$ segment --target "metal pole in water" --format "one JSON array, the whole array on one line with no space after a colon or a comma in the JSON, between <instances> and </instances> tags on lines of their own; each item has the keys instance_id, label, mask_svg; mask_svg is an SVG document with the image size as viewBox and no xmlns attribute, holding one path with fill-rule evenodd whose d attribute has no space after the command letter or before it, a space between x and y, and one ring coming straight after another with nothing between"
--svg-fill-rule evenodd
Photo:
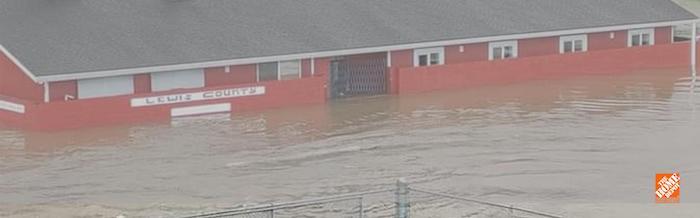
<instances>
[{"instance_id":1,"label":"metal pole in water","mask_svg":"<svg viewBox=\"0 0 700 218\"><path fill-rule=\"evenodd\" d=\"M693 78L696 78L697 74L696 64L697 60L697 22L693 21L692 25L691 42L691 70Z\"/></svg>"},{"instance_id":2,"label":"metal pole in water","mask_svg":"<svg viewBox=\"0 0 700 218\"><path fill-rule=\"evenodd\" d=\"M363 204L364 199L365 198L361 197L359 199L359 218L364 218L364 202Z\"/></svg>"},{"instance_id":3,"label":"metal pole in water","mask_svg":"<svg viewBox=\"0 0 700 218\"><path fill-rule=\"evenodd\" d=\"M404 178L402 178L397 181L396 200L396 217L399 218L409 218L409 201L408 197L409 191L408 184Z\"/></svg>"}]
</instances>

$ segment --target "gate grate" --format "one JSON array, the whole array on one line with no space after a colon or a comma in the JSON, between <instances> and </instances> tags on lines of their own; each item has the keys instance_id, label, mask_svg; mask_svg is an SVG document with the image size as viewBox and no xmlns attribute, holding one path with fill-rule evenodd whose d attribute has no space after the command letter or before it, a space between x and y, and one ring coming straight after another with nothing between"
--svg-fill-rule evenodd
<instances>
[{"instance_id":1,"label":"gate grate","mask_svg":"<svg viewBox=\"0 0 700 218\"><path fill-rule=\"evenodd\" d=\"M375 58L377 59L365 60L342 59L334 60L331 64L330 89L332 98L339 98L361 96L382 95L387 93L387 86L388 86L386 58Z\"/></svg>"}]
</instances>

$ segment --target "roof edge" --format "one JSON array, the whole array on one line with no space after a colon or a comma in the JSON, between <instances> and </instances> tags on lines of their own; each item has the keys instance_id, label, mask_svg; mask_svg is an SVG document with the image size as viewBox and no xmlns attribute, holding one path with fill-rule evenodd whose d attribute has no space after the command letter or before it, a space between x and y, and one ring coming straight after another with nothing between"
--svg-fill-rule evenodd
<instances>
[{"instance_id":1,"label":"roof edge","mask_svg":"<svg viewBox=\"0 0 700 218\"><path fill-rule=\"evenodd\" d=\"M36 77L34 81L39 83L83 79L99 78L104 77L134 75L139 74L192 69L218 67L249 64L263 63L267 62L326 57L382 52L452 45L478 43L511 40L581 34L588 33L603 32L676 25L696 23L700 21L698 18L681 20L647 23L619 25L576 29L549 31L493 36L459 39L424 42L394 45L359 48L315 52L281 55L244 58L190 63L119 69L73 73L67 74L43 76ZM30 72L21 66L26 72ZM4 47L0 47L4 51Z\"/></svg>"},{"instance_id":2,"label":"roof edge","mask_svg":"<svg viewBox=\"0 0 700 218\"><path fill-rule=\"evenodd\" d=\"M40 84L44 82L40 82L39 78L38 78L30 71L11 53L1 44L0 45L0 52L6 56L11 61L27 76L34 82L38 84Z\"/></svg>"}]
</instances>

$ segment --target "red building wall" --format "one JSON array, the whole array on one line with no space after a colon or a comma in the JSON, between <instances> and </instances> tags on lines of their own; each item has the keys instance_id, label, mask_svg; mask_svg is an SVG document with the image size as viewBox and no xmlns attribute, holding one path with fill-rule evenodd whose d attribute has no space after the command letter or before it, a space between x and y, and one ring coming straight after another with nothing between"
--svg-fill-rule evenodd
<instances>
[{"instance_id":1,"label":"red building wall","mask_svg":"<svg viewBox=\"0 0 700 218\"><path fill-rule=\"evenodd\" d=\"M627 48L627 30L622 30L624 31L604 32L594 33L588 34L588 50L591 51L610 49ZM610 39L610 33L614 33L614 38Z\"/></svg>"},{"instance_id":2,"label":"red building wall","mask_svg":"<svg viewBox=\"0 0 700 218\"><path fill-rule=\"evenodd\" d=\"M230 66L228 74L225 71L225 67L207 68L205 70L205 86L210 87L230 85L240 84L253 83L257 82L257 65L253 64L246 65L242 65Z\"/></svg>"},{"instance_id":3,"label":"red building wall","mask_svg":"<svg viewBox=\"0 0 700 218\"><path fill-rule=\"evenodd\" d=\"M33 81L18 67L7 57L2 53L0 53L0 95L37 102L43 102L44 98L44 93L43 86L38 84Z\"/></svg>"},{"instance_id":4,"label":"red building wall","mask_svg":"<svg viewBox=\"0 0 700 218\"><path fill-rule=\"evenodd\" d=\"M655 44L669 44L673 42L672 35L673 37L673 28L669 26L670 27L661 27L655 28Z\"/></svg>"},{"instance_id":5,"label":"red building wall","mask_svg":"<svg viewBox=\"0 0 700 218\"><path fill-rule=\"evenodd\" d=\"M413 50L401 50L397 51L391 51L391 67L389 67L389 73L388 77L389 85L389 90L388 88L390 94L398 94L399 86L399 75L400 77L399 70L400 68L413 67L414 63L413 62Z\"/></svg>"},{"instance_id":6,"label":"red building wall","mask_svg":"<svg viewBox=\"0 0 700 218\"><path fill-rule=\"evenodd\" d=\"M326 75L329 73L330 69L330 64L331 58L317 58L314 60L315 68L315 74L313 75L318 76Z\"/></svg>"},{"instance_id":7,"label":"red building wall","mask_svg":"<svg viewBox=\"0 0 700 218\"><path fill-rule=\"evenodd\" d=\"M592 74L608 74L625 73L639 70L665 68L686 68L689 64L689 43L679 43L621 49L614 49L564 55L549 55L534 57L513 59L506 61L482 61L457 64L415 68L411 67L399 69L398 94L427 92L431 91L463 88L487 85L500 85L533 79Z\"/></svg>"},{"instance_id":8,"label":"red building wall","mask_svg":"<svg viewBox=\"0 0 700 218\"><path fill-rule=\"evenodd\" d=\"M468 62L475 61L479 61L488 60L488 43L475 43L471 44L448 46L445 47L445 64L452 64ZM460 52L460 47L463 46L463 52Z\"/></svg>"},{"instance_id":9,"label":"red building wall","mask_svg":"<svg viewBox=\"0 0 700 218\"><path fill-rule=\"evenodd\" d=\"M134 78L134 93L137 94L149 93L152 91L151 86L151 79L150 74L137 74L139 75L134 75L133 80Z\"/></svg>"},{"instance_id":10,"label":"red building wall","mask_svg":"<svg viewBox=\"0 0 700 218\"><path fill-rule=\"evenodd\" d=\"M51 82L49 85L49 93L50 99L49 97L50 102L63 101L65 100L66 95L68 95L72 96L75 100L78 96L77 80L72 80L70 81Z\"/></svg>"},{"instance_id":11,"label":"red building wall","mask_svg":"<svg viewBox=\"0 0 700 218\"><path fill-rule=\"evenodd\" d=\"M396 67L401 68L408 67L412 67L414 66L413 59L413 50L400 50L398 51L391 51L391 66L392 68Z\"/></svg>"},{"instance_id":12,"label":"red building wall","mask_svg":"<svg viewBox=\"0 0 700 218\"><path fill-rule=\"evenodd\" d=\"M311 72L311 59L302 59L301 62L301 77L304 78L310 77L312 75Z\"/></svg>"},{"instance_id":13,"label":"red building wall","mask_svg":"<svg viewBox=\"0 0 700 218\"><path fill-rule=\"evenodd\" d=\"M559 54L559 37L543 37L545 38L522 39L518 41L518 57L529 57L546 55Z\"/></svg>"},{"instance_id":14,"label":"red building wall","mask_svg":"<svg viewBox=\"0 0 700 218\"><path fill-rule=\"evenodd\" d=\"M262 85L266 87L265 95L183 103L177 104L131 108L130 99L151 96L155 94L140 94L129 96L122 96L79 100L66 102L56 102L48 104L41 104L27 105L27 112L20 122L20 126L33 129L44 130L57 130L140 122L166 120L170 119L170 112L172 108L206 104L231 103L233 113L246 111L325 102L326 98L324 85L327 78L322 76L316 76L308 78L293 80L264 82L256 84L223 86L215 88L205 88L205 90L254 86ZM188 90L174 90L156 94L161 95L202 91L202 89L192 89ZM0 111L0 120L10 120L3 116L4 112Z\"/></svg>"}]
</instances>

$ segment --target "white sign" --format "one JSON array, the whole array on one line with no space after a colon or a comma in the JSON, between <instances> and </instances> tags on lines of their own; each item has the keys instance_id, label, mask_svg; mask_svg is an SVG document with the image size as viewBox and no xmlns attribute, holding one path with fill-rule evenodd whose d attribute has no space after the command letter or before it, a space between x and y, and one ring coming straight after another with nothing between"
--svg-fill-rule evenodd
<instances>
[{"instance_id":1,"label":"white sign","mask_svg":"<svg viewBox=\"0 0 700 218\"><path fill-rule=\"evenodd\" d=\"M226 104L221 104L205 105L188 107L176 108L171 109L171 117L177 117L197 115L208 114L218 113L231 112L231 103L224 103Z\"/></svg>"},{"instance_id":2,"label":"white sign","mask_svg":"<svg viewBox=\"0 0 700 218\"><path fill-rule=\"evenodd\" d=\"M6 101L0 100L0 110L4 110L13 112L18 113L24 114L25 112L25 107L24 105Z\"/></svg>"},{"instance_id":3,"label":"white sign","mask_svg":"<svg viewBox=\"0 0 700 218\"><path fill-rule=\"evenodd\" d=\"M189 102L210 100L232 98L242 97L247 96L264 95L266 91L265 86L255 86L257 87L234 88L228 89L214 90L201 92L176 94L141 98L137 98L131 99L131 107L139 107L160 105L182 103Z\"/></svg>"}]
</instances>

